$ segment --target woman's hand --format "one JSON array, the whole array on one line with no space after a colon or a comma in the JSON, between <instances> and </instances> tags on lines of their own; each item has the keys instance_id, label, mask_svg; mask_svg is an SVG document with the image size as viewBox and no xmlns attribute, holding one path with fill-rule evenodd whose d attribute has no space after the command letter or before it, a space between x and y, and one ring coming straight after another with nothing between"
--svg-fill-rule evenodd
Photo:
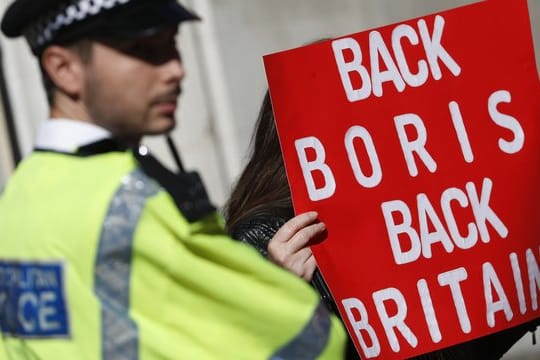
<instances>
[{"instance_id":1,"label":"woman's hand","mask_svg":"<svg viewBox=\"0 0 540 360\"><path fill-rule=\"evenodd\" d=\"M325 224L318 221L318 216L317 212L307 212L294 217L283 225L276 233L270 241L268 247L268 253L269 259L278 265L294 273L307 281L310 281L316 267L316 263L309 246L315 238L319 237L325 232L326 228Z\"/></svg>"}]
</instances>

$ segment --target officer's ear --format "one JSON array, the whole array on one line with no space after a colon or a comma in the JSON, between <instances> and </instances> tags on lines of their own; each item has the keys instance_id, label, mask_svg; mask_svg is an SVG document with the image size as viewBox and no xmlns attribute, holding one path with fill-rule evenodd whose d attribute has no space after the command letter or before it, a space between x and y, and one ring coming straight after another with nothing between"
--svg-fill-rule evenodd
<instances>
[{"instance_id":1,"label":"officer's ear","mask_svg":"<svg viewBox=\"0 0 540 360\"><path fill-rule=\"evenodd\" d=\"M74 99L79 98L84 85L84 63L78 53L72 49L57 45L51 45L45 49L41 57L41 62L43 69L47 74L59 91Z\"/></svg>"}]
</instances>

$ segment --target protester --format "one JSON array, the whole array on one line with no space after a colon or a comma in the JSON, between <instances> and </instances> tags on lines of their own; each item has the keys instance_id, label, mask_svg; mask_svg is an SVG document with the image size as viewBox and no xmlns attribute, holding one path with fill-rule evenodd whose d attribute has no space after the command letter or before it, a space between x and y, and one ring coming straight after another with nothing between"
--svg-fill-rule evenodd
<instances>
[{"instance_id":1,"label":"protester","mask_svg":"<svg viewBox=\"0 0 540 360\"><path fill-rule=\"evenodd\" d=\"M286 227L298 229L298 226L290 226L291 222L298 223L307 223L307 218L316 223L315 213L302 214L295 218L289 185L287 179L269 93L267 92L262 103L252 139L250 157L234 188L224 208L227 230L233 238L251 245L271 261L309 281L314 274L313 284L327 304L327 307L337 313L337 307L333 300L329 289L313 264L314 260L309 246L320 240L320 232L299 238L275 236L282 232L290 232ZM415 358L419 360L454 359L466 360L477 359L488 360L501 358L519 339L529 331L534 331L540 324L540 318L523 325ZM349 358L355 356L349 348Z\"/></svg>"},{"instance_id":2,"label":"protester","mask_svg":"<svg viewBox=\"0 0 540 360\"><path fill-rule=\"evenodd\" d=\"M251 144L251 153L249 161L240 176L224 208L227 230L233 238L251 245L265 257L307 281L311 281L328 308L338 316L338 310L323 279L316 269L316 264L309 246L318 241L324 236L325 225L317 219L317 212L308 212L295 217L275 123L269 93L267 92L262 103ZM346 359L357 359L358 355L349 341Z\"/></svg>"},{"instance_id":3,"label":"protester","mask_svg":"<svg viewBox=\"0 0 540 360\"><path fill-rule=\"evenodd\" d=\"M171 173L138 144L144 135L166 133L175 126L175 113L181 82L185 74L175 42L179 23L199 18L174 0L15 0L2 18L2 32L9 37L25 36L40 65L50 107L50 118L40 126L34 150L17 168L0 199L0 323L3 345L9 359L340 359L344 353L345 333L337 317L330 315L313 290L300 279L261 258L254 250L225 236L219 219L196 173Z\"/></svg>"}]
</instances>

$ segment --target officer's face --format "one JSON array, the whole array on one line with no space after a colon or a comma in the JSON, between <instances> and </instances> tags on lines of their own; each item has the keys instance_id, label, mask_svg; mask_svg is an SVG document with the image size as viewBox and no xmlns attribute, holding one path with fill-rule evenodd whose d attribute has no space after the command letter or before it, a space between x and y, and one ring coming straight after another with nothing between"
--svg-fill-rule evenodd
<instances>
[{"instance_id":1,"label":"officer's face","mask_svg":"<svg viewBox=\"0 0 540 360\"><path fill-rule=\"evenodd\" d=\"M175 113L177 106L177 98L180 92L180 83L185 74L175 40L177 27L164 30L155 35L119 41L99 41L94 43L91 60L85 65L85 85L81 97L91 118L98 124L110 130L115 135L128 140L138 141L142 135L165 133L175 126Z\"/></svg>"}]
</instances>

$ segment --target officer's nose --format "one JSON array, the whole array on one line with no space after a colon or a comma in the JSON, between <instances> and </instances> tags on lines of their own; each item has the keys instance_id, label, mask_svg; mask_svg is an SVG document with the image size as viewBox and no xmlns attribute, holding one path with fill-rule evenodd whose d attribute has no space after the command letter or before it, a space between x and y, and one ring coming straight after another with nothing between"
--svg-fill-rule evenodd
<instances>
[{"instance_id":1,"label":"officer's nose","mask_svg":"<svg viewBox=\"0 0 540 360\"><path fill-rule=\"evenodd\" d=\"M186 73L183 63L180 56L177 56L170 59L163 65L165 74L166 74L167 82L180 82L185 77Z\"/></svg>"},{"instance_id":2,"label":"officer's nose","mask_svg":"<svg viewBox=\"0 0 540 360\"><path fill-rule=\"evenodd\" d=\"M176 52L175 56L169 56L167 60L161 64L162 73L167 83L178 83L184 79L186 72L185 68L179 53Z\"/></svg>"}]
</instances>

